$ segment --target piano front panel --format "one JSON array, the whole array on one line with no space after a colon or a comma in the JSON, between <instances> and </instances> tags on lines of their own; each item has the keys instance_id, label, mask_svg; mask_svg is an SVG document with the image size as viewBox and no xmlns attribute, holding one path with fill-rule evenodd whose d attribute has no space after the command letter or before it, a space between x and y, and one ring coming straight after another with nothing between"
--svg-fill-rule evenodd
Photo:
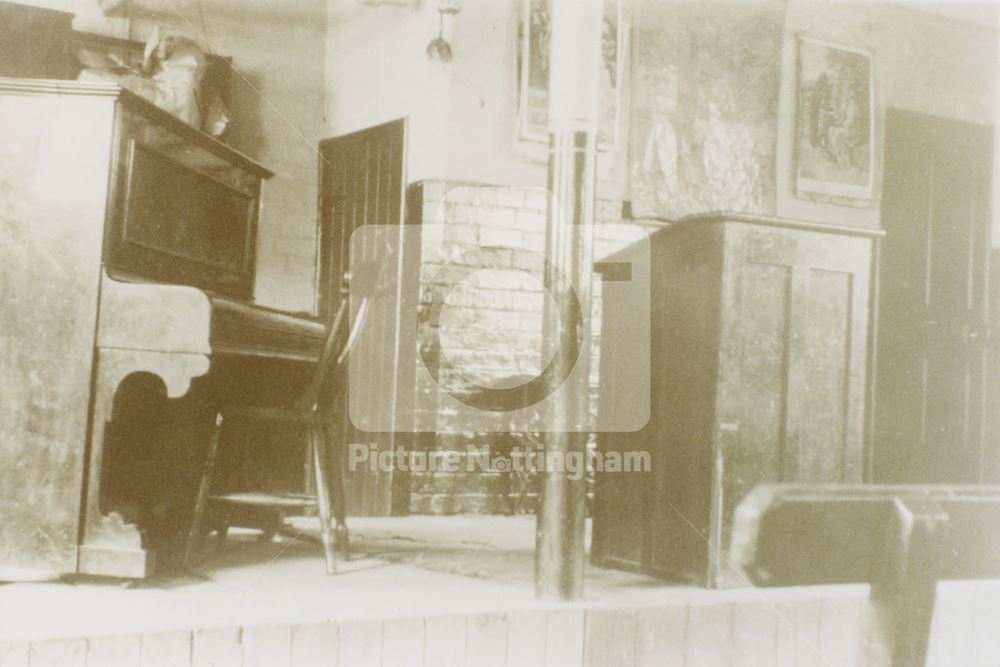
<instances>
[{"instance_id":1,"label":"piano front panel","mask_svg":"<svg viewBox=\"0 0 1000 667\"><path fill-rule=\"evenodd\" d=\"M177 132L173 125L164 125L158 117L151 117L146 108L120 104L117 143L115 150L112 205L108 228L107 261L113 273L194 286L241 299L251 300L253 294L256 233L262 172L227 155L220 155L215 144L205 145Z\"/></svg>"}]
</instances>

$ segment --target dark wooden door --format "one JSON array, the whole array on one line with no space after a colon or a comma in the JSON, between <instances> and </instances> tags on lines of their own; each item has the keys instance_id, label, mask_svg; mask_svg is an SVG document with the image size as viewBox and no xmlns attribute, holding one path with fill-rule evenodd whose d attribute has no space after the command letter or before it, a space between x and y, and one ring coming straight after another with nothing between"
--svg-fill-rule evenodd
<instances>
[{"instance_id":1,"label":"dark wooden door","mask_svg":"<svg viewBox=\"0 0 1000 667\"><path fill-rule=\"evenodd\" d=\"M405 177L405 120L395 121L323 141L320 145L320 270L318 294L320 315L327 319L338 308L342 276L349 267L352 234L361 226L379 225L391 228L403 224ZM363 335L376 339L373 345L385 350L384 354L364 356L363 376L372 389L399 385L399 309L393 295L398 294L401 266L386 253L386 244L372 243L365 246L363 259L376 259L388 263L383 276L382 293L388 296L374 300ZM374 516L407 513L409 500L408 479L396 471L374 470L364 464L347 473L345 484L348 513L357 516ZM360 443L373 446L375 451L394 450L399 441L394 433L363 433L354 428L349 417L345 395L334 434L343 444ZM372 396L351 396L348 400L372 403ZM370 408L394 410L391 403Z\"/></svg>"},{"instance_id":2,"label":"dark wooden door","mask_svg":"<svg viewBox=\"0 0 1000 667\"><path fill-rule=\"evenodd\" d=\"M976 482L985 479L988 450L997 446L986 433L989 229L992 132L990 128L899 111L887 114L882 217L885 233L880 281L880 319L874 457L874 480L885 482Z\"/></svg>"}]
</instances>

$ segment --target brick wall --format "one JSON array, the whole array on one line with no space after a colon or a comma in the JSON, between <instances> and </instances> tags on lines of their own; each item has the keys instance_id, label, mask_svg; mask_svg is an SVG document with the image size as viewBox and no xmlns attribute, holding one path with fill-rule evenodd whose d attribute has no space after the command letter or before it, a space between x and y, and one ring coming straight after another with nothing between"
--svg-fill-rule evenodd
<instances>
[{"instance_id":1,"label":"brick wall","mask_svg":"<svg viewBox=\"0 0 1000 667\"><path fill-rule=\"evenodd\" d=\"M541 285L538 258L544 255L547 199L546 189L505 187L444 181L424 181L410 192L420 200L410 207L422 216L421 300L419 321L422 357L438 370L437 384L428 375L418 376L417 402L421 425L430 425L432 433L417 440L431 457L463 457L468 450L504 454L514 445L533 446L538 436L485 433L479 429L480 412L470 421L468 413L442 405L439 384L451 392L475 396L483 387L504 388L520 385L540 373L548 357L542 355L542 314L547 294ZM525 481L515 475L467 470L465 463L460 463L461 472L415 472L412 478L411 512L418 513L509 512ZM621 201L599 201L595 231L595 259L628 245L631 236L615 225L621 224ZM601 284L593 281L591 368L591 415L595 414L599 348ZM519 415L507 423L502 412L493 416L518 432L531 432L535 415ZM531 511L534 493L529 483L521 509ZM453 282L455 266L467 275L457 285Z\"/></svg>"}]
</instances>

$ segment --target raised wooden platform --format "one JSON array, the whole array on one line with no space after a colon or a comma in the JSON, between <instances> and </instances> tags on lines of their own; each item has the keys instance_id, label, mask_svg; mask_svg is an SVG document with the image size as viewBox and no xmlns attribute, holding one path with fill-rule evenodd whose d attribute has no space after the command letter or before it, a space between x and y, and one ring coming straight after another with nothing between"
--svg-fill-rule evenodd
<instances>
[{"instance_id":1,"label":"raised wooden platform","mask_svg":"<svg viewBox=\"0 0 1000 667\"><path fill-rule=\"evenodd\" d=\"M0 667L251 666L511 666L685 665L695 667L722 665L856 666L867 586L807 587L769 590L741 589L714 591L669 585L636 575L594 568L588 570L587 601L571 604L537 602L531 597L533 517L414 517L405 519L356 519L353 524L355 558L335 577L325 577L320 547L301 540L264 545L243 534L231 537L221 554L208 555L195 570L132 590L101 582L11 584L0 586ZM950 582L941 586L932 635L931 665L960 667L1000 665L1000 582Z\"/></svg>"}]
</instances>

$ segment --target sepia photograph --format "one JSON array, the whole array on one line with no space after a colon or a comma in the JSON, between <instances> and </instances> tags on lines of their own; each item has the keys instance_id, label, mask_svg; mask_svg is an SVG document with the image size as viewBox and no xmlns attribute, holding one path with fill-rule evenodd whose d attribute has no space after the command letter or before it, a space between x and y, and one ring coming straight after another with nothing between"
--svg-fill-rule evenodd
<instances>
[{"instance_id":1,"label":"sepia photograph","mask_svg":"<svg viewBox=\"0 0 1000 667\"><path fill-rule=\"evenodd\" d=\"M0 667L1000 667L1000 0L0 0Z\"/></svg>"}]
</instances>

